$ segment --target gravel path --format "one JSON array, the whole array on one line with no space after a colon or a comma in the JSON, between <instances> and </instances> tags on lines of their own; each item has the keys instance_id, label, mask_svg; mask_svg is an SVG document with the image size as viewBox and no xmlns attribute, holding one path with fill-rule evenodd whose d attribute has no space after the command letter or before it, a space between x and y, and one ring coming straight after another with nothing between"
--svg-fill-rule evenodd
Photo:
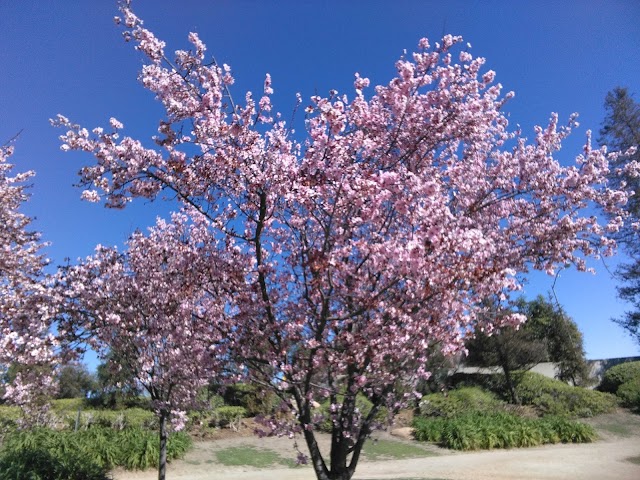
<instances>
[{"instance_id":1,"label":"gravel path","mask_svg":"<svg viewBox=\"0 0 640 480\"><path fill-rule=\"evenodd\" d=\"M523 449L486 451L463 453L429 447L436 455L427 457L399 460L377 461L361 460L354 479L404 479L497 480L640 480L640 464L629 462L629 457L640 457L640 422L637 416L622 417L618 416L616 423L625 426L631 424L633 428L621 435L601 431L601 440L591 444L579 444L554 445ZM273 450L283 456L293 457L292 440L272 438L261 439L249 436L196 443L195 447L184 460L174 462L169 465L167 478L171 480L311 480L316 479L310 467L259 469L249 467L230 467L216 463L215 451L229 447L243 445ZM113 477L117 480L151 480L157 478L156 471L134 472L117 471ZM383 433L379 437L390 439L389 434Z\"/></svg>"}]
</instances>

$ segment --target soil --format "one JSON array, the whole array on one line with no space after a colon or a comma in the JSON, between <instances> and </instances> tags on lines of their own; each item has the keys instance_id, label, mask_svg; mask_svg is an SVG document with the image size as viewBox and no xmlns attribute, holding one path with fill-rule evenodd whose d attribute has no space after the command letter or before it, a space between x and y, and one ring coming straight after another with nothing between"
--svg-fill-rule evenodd
<instances>
[{"instance_id":1,"label":"soil","mask_svg":"<svg viewBox=\"0 0 640 480\"><path fill-rule=\"evenodd\" d=\"M564 444L522 449L469 452L456 452L411 440L406 427L386 432L375 433L371 439L388 439L424 447L432 456L399 460L371 461L365 458L360 461L354 479L411 479L482 480L640 480L640 464L628 460L640 456L640 417L622 410L613 414L600 416L590 421L597 429L601 439L591 444ZM281 465L266 469L224 466L217 461L216 452L234 446L250 446L272 450L285 458L296 458L294 440L287 438L262 438L252 435L253 427L249 421L236 432L221 429L211 438L196 442L189 454L182 460L172 462L168 468L167 479L172 480L311 480L316 478L310 466L286 468ZM157 478L156 471L128 472L114 471L114 480L151 480ZM321 437L321 447L328 448L328 437ZM305 449L303 441L299 440L298 445Z\"/></svg>"}]
</instances>

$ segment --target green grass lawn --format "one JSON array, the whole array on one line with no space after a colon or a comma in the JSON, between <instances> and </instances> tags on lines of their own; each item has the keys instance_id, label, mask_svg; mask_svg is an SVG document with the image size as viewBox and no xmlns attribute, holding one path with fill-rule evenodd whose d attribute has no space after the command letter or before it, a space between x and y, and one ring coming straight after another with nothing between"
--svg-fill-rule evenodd
<instances>
[{"instance_id":1,"label":"green grass lawn","mask_svg":"<svg viewBox=\"0 0 640 480\"><path fill-rule=\"evenodd\" d=\"M272 450L248 446L229 447L216 452L216 457L218 462L226 466L250 466L258 468L264 468L272 466L281 465L291 468L296 466L295 460L287 459L282 457Z\"/></svg>"},{"instance_id":2,"label":"green grass lawn","mask_svg":"<svg viewBox=\"0 0 640 480\"><path fill-rule=\"evenodd\" d=\"M363 450L364 457L369 460L385 460L398 459L413 458L438 455L436 453L417 446L391 440L377 440L369 439L365 444Z\"/></svg>"}]
</instances>

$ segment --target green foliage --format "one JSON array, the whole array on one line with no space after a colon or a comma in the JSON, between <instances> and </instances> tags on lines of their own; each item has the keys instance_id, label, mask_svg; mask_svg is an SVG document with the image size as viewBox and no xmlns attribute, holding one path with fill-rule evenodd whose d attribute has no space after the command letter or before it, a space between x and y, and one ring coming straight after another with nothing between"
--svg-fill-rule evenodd
<instances>
[{"instance_id":1,"label":"green foliage","mask_svg":"<svg viewBox=\"0 0 640 480\"><path fill-rule=\"evenodd\" d=\"M0 478L56 480L68 479L90 480L107 478L106 471L118 466L128 469L145 469L158 466L159 448L158 433L133 427L120 430L97 427L76 432L41 429L15 432L7 435L0 450ZM168 437L167 456L169 460L184 456L190 447L191 441L187 434L179 432Z\"/></svg>"},{"instance_id":2,"label":"green foliage","mask_svg":"<svg viewBox=\"0 0 640 480\"><path fill-rule=\"evenodd\" d=\"M640 378L640 361L635 362L627 362L616 365L606 371L601 383L598 388L601 391L616 394L621 385L636 378Z\"/></svg>"},{"instance_id":3,"label":"green foliage","mask_svg":"<svg viewBox=\"0 0 640 480\"><path fill-rule=\"evenodd\" d=\"M523 329L531 332L533 337L545 343L548 357L548 361L556 363L558 370L557 378L562 381L584 386L590 384L589 369L585 356L583 345L583 336L575 322L556 304L552 300L539 296L535 299L527 302L522 299L516 302L516 306L520 312L526 315L527 319Z\"/></svg>"},{"instance_id":4,"label":"green foliage","mask_svg":"<svg viewBox=\"0 0 640 480\"><path fill-rule=\"evenodd\" d=\"M237 431L241 420L247 416L247 409L239 406L222 406L213 410L213 422L215 422L215 426L222 427L228 426Z\"/></svg>"},{"instance_id":5,"label":"green foliage","mask_svg":"<svg viewBox=\"0 0 640 480\"><path fill-rule=\"evenodd\" d=\"M529 369L542 361L552 361L558 366L558 379L578 385L586 385L590 383L588 365L585 358L582 335L575 323L561 308L540 296L529 302L521 298L512 304L512 310L527 316L527 322L518 330L511 327L502 328L490 336L479 332L465 343L469 353L466 364L483 367L500 367L504 374L504 381L512 403L520 403L516 388L519 378L514 372Z\"/></svg>"},{"instance_id":6,"label":"green foliage","mask_svg":"<svg viewBox=\"0 0 640 480\"><path fill-rule=\"evenodd\" d=\"M131 407L148 407L148 400L140 396L141 392L136 383L136 374L124 360L118 358L116 352L109 352L104 360L104 362L98 365L96 373L96 381L97 387L95 392L87 401L89 405L95 408L120 409Z\"/></svg>"},{"instance_id":7,"label":"green foliage","mask_svg":"<svg viewBox=\"0 0 640 480\"><path fill-rule=\"evenodd\" d=\"M617 390L616 394L620 399L624 406L636 410L640 410L640 375L622 384Z\"/></svg>"},{"instance_id":8,"label":"green foliage","mask_svg":"<svg viewBox=\"0 0 640 480\"><path fill-rule=\"evenodd\" d=\"M248 416L265 415L272 413L277 402L277 398L273 392L261 390L255 385L241 383L237 383L226 387L223 397L225 405L244 407Z\"/></svg>"},{"instance_id":9,"label":"green foliage","mask_svg":"<svg viewBox=\"0 0 640 480\"><path fill-rule=\"evenodd\" d=\"M452 375L449 380L449 385L451 389L458 389L464 387L477 387L492 392L502 399L508 398L508 393L506 390L504 376L502 373L489 374L469 373L459 373L459 372Z\"/></svg>"},{"instance_id":10,"label":"green foliage","mask_svg":"<svg viewBox=\"0 0 640 480\"><path fill-rule=\"evenodd\" d=\"M0 439L9 432L15 430L22 415L20 408L16 406L0 405Z\"/></svg>"},{"instance_id":11,"label":"green foliage","mask_svg":"<svg viewBox=\"0 0 640 480\"><path fill-rule=\"evenodd\" d=\"M601 392L568 385L563 382L549 378L533 372L523 372L516 388L517 394L523 404L536 407L540 413L547 415L562 415L584 417L589 417L610 412L616 407L617 401L614 396Z\"/></svg>"},{"instance_id":12,"label":"green foliage","mask_svg":"<svg viewBox=\"0 0 640 480\"><path fill-rule=\"evenodd\" d=\"M446 394L438 393L427 395L423 397L419 405L420 414L424 416L429 416L452 417L470 412L491 412L504 407L504 402L497 399L495 395L478 387L464 387L450 391Z\"/></svg>"},{"instance_id":13,"label":"green foliage","mask_svg":"<svg viewBox=\"0 0 640 480\"><path fill-rule=\"evenodd\" d=\"M550 443L581 443L594 441L597 436L594 429L590 426L561 417L525 418L503 412L490 414L476 412L449 418L440 417L434 418L416 417L413 424L415 438L420 441L435 442L447 448L458 450L473 450L482 449L527 447Z\"/></svg>"},{"instance_id":14,"label":"green foliage","mask_svg":"<svg viewBox=\"0 0 640 480\"><path fill-rule=\"evenodd\" d=\"M86 366L82 364L69 364L63 366L57 374L58 388L57 398L62 399L85 398L88 392L95 390L98 386L96 378L88 371Z\"/></svg>"},{"instance_id":15,"label":"green foliage","mask_svg":"<svg viewBox=\"0 0 640 480\"><path fill-rule=\"evenodd\" d=\"M149 429L156 429L158 421L153 412L139 408L130 408L123 410L81 410L78 425L80 429L87 429L95 426L115 429L120 430L130 427ZM75 428L77 416L77 411L64 417L66 425Z\"/></svg>"}]
</instances>

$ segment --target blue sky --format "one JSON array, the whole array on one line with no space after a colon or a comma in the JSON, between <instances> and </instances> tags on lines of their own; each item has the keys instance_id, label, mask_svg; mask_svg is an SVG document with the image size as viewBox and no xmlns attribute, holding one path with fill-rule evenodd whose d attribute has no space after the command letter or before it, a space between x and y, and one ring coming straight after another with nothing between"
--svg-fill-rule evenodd
<instances>
[{"instance_id":1,"label":"blue sky","mask_svg":"<svg viewBox=\"0 0 640 480\"><path fill-rule=\"evenodd\" d=\"M588 127L596 133L604 115L603 102L606 92L621 84L640 96L640 3L636 1L447 1L200 1L134 0L134 9L150 29L169 44L168 51L187 47L187 32L197 31L217 60L231 65L236 78L235 95L242 98L246 90L261 91L265 72L272 74L276 109L287 115L294 107L296 91L304 98L333 89L350 92L355 71L370 78L373 84L386 83L394 73L394 63L405 49L411 53L421 36L436 40L444 33L459 34L472 44L472 54L487 57L487 67L497 71L497 80L517 95L505 106L513 126L519 124L529 136L534 124L545 124L551 112L558 112L563 121L573 112L579 112L581 126L567 142L558 159L569 164L579 152ZM121 39L121 31L112 21L117 12L115 0L23 0L15 2L0 1L0 139L3 143L23 128L13 159L17 171L32 169L38 172L26 212L36 218L35 226L52 245L47 252L55 264L92 253L95 244L120 244L134 230L152 224L156 215L167 214L167 204L139 202L124 211L113 211L79 201L76 171L92 159L81 154L60 152L59 131L50 126L48 120L60 113L87 127L106 126L111 115L124 122L127 134L148 140L155 132L162 110L135 79L142 63L140 55ZM595 263L597 276L563 271L554 288L559 300L584 333L588 358L597 358L639 355L640 349L610 318L621 314L625 307L615 297L615 281L602 263ZM548 293L554 279L535 274L526 289L527 298ZM613 271L620 258L609 259L606 266Z\"/></svg>"}]
</instances>

